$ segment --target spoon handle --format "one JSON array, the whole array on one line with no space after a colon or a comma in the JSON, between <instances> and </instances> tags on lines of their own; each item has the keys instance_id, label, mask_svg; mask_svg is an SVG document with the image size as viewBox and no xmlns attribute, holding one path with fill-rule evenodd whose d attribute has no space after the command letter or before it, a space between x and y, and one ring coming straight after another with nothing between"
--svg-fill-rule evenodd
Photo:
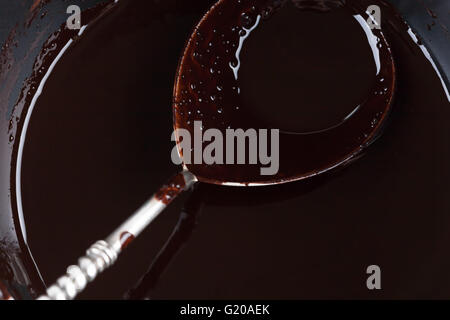
<instances>
[{"instance_id":1,"label":"spoon handle","mask_svg":"<svg viewBox=\"0 0 450 320\"><path fill-rule=\"evenodd\" d=\"M91 282L103 271L114 264L120 254L134 238L138 236L175 198L185 190L189 189L197 180L195 176L188 171L184 170L173 177L162 187L139 209L132 215L119 227L104 240L97 241L86 251L86 255L82 257L78 260L78 265L72 265L67 268L66 274L59 278L52 286L48 287L45 295L41 295L38 300L69 300L73 299L86 287L87 283Z\"/></svg>"}]
</instances>

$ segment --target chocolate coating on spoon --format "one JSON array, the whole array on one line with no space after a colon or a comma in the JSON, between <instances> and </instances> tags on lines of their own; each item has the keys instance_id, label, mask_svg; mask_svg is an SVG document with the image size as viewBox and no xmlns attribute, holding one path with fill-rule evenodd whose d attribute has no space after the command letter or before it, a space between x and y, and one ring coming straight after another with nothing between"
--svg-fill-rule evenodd
<instances>
[{"instance_id":1,"label":"chocolate coating on spoon","mask_svg":"<svg viewBox=\"0 0 450 320\"><path fill-rule=\"evenodd\" d=\"M181 61L174 91L174 102L173 106L175 128L183 128L193 132L194 128L194 121L202 121L203 129L216 128L225 133L225 129L274 128L270 115L262 120L253 114L255 109L272 110L273 113L282 113L284 118L302 119L312 106L290 101L295 106L283 111L281 105L265 104L250 106L245 100L247 94L240 85L253 81L258 84L271 80L265 75L254 75L248 80L248 74L240 77L240 71L245 69L244 65L246 61L240 59L246 49L246 44L263 26L267 34L258 38L269 41L278 35L275 22L278 15L294 16L305 9L317 10L316 6L305 8L306 2L297 2L295 7L291 2L267 1L232 1L222 0L217 3L203 18L197 26L188 43ZM389 46L381 30L370 30L365 23L367 17L364 10L355 6L350 2L339 6L323 7L321 11L331 11L325 15L337 22L350 21L350 28L359 28L360 36L367 38L365 53L371 48L377 71L369 80L372 84L360 105L345 106L349 110L354 110L346 118L334 125L337 116L332 116L331 125L315 131L295 132L281 128L280 139L280 167L278 173L272 176L261 176L259 165L186 164L188 169L202 181L218 184L229 183L247 184L252 183L265 184L280 183L307 178L344 164L356 156L377 137L389 111L393 97L395 82L395 69ZM271 46L263 42L252 44L263 52L271 51L273 56L280 55L282 51L279 47ZM301 73L291 73L285 81L302 86L304 81L297 81L303 71L295 70ZM347 87L341 83L334 84L352 93L352 87ZM342 81L351 83L354 79L343 74ZM284 61L279 59L265 63L283 65ZM327 107L332 110L340 102L336 101ZM349 70L360 66L351 64L345 67ZM346 41L346 34L341 34L341 41ZM360 52L361 42L354 51ZM249 59L257 59L257 52ZM327 88L323 88L323 95L327 95ZM295 28L284 32L296 32ZM314 67L307 71L314 72ZM335 71L329 70L330 75ZM323 13L316 13L318 17Z\"/></svg>"}]
</instances>

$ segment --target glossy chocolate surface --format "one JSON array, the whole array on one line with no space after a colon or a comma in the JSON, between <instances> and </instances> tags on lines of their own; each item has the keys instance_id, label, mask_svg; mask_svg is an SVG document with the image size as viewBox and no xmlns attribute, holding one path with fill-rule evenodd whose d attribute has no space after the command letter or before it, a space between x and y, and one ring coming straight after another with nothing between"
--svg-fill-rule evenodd
<instances>
[{"instance_id":1,"label":"glossy chocolate surface","mask_svg":"<svg viewBox=\"0 0 450 320\"><path fill-rule=\"evenodd\" d=\"M346 5L335 6L336 2L323 2L322 7L308 6L303 2L258 0L237 2L224 0L217 3L202 19L189 41L181 61L175 89L174 116L176 127L187 129L194 135L194 121L202 121L202 131L212 128L219 129L224 135L227 129L280 129L279 148L280 168L274 176L260 175L260 165L200 164L187 164L188 169L202 181L213 183L262 183L285 182L313 176L346 163L354 158L376 138L390 110L395 83L395 71L389 45L380 30L371 31L367 24L365 10L351 1Z\"/></svg>"},{"instance_id":2,"label":"glossy chocolate surface","mask_svg":"<svg viewBox=\"0 0 450 320\"><path fill-rule=\"evenodd\" d=\"M434 68L408 33L408 27L388 4L373 1L347 1L364 7L375 2L382 7L383 31L395 61L397 84L392 112L382 134L359 159L347 167L310 179L283 185L254 188L225 187L200 183L196 189L173 202L148 230L129 245L117 264L88 287L80 298L150 298L155 299L238 298L449 298L450 284L448 280L450 229L448 188L450 155L449 102ZM86 29L59 61L48 80L31 116L24 148L22 168L22 201L30 248L45 281L50 284L93 242L107 235L179 169L170 162L173 85L180 56L193 28L215 1L121 1L96 23ZM350 14L348 30L355 32L354 38L341 37L340 41L350 47L349 41L357 41L356 52L364 52L364 56L354 55L363 67L348 66L348 81L334 83L344 102L360 101L366 89L372 87L374 66L363 34ZM291 9L315 26L302 31L309 42L320 44L313 34L323 35L323 14L347 21L334 10L344 10L336 0L337 8L327 11ZM261 116L261 123L271 119L287 131L306 130L329 125L347 111L347 102L326 120L318 118L313 127L306 128L312 121L297 125L292 119L272 118L271 109ZM366 287L366 267L372 264L381 266L383 291L369 291ZM243 66L255 49L243 54L242 77L254 74L255 65ZM311 101L321 105L333 97L333 80L322 84L330 96ZM15 148L29 100L18 116L18 128L11 143ZM2 246L2 270L7 270L12 253ZM255 39L248 38L250 48L256 49L264 36L255 31ZM250 90L245 99L254 100L250 80L242 84L241 93ZM62 34L53 40L59 50L68 41ZM307 85L319 80L298 77L299 83ZM300 160L305 150L290 150ZM343 45L340 60L349 54ZM313 58L314 52L311 48L303 54ZM6 187L16 190L13 179ZM263 99L271 99L271 93L264 92ZM268 60L273 51L260 55ZM355 74L359 72L362 80L356 83ZM287 62L297 61L286 53ZM291 114L295 111L287 107L282 111ZM54 57L50 56L44 65L48 66ZM2 206L16 206L6 201ZM349 83L356 91L348 91Z\"/></svg>"}]
</instances>

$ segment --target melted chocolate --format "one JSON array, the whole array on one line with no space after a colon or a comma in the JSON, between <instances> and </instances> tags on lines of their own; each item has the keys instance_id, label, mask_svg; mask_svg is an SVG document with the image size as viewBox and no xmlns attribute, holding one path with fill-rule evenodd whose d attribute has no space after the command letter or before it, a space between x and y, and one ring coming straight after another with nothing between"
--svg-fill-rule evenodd
<instances>
[{"instance_id":1,"label":"melted chocolate","mask_svg":"<svg viewBox=\"0 0 450 320\"><path fill-rule=\"evenodd\" d=\"M190 130L194 137L194 121L202 121L203 131L213 127L222 131L224 137L227 128L273 128L280 129L279 153L280 165L278 173L272 176L260 175L260 165L200 164L187 164L187 168L202 181L213 183L260 183L283 182L310 177L346 163L361 152L377 136L390 109L395 82L395 69L389 47L381 31L375 29L372 36L377 40L376 48L371 48L363 28L354 16L360 15L364 23L367 18L364 9L350 1L340 8L334 8L334 1L327 13L305 12L304 4L295 6L289 1L241 1L237 4L232 1L222 0L217 3L200 22L188 43L180 66L175 89L174 115L176 127ZM325 25L329 27L322 31L310 32L321 29ZM309 9L317 10L315 5Z\"/></svg>"},{"instance_id":2,"label":"melted chocolate","mask_svg":"<svg viewBox=\"0 0 450 320\"><path fill-rule=\"evenodd\" d=\"M156 192L155 197L162 202L167 205L173 201L176 196L177 196L184 190L185 186L185 181L184 177L182 173L177 173L179 174L174 175L171 179Z\"/></svg>"},{"instance_id":3,"label":"melted chocolate","mask_svg":"<svg viewBox=\"0 0 450 320\"><path fill-rule=\"evenodd\" d=\"M7 300L11 298L11 296L10 294L3 283L0 280L0 300Z\"/></svg>"},{"instance_id":4,"label":"melted chocolate","mask_svg":"<svg viewBox=\"0 0 450 320\"><path fill-rule=\"evenodd\" d=\"M121 248L122 250L126 248L135 238L135 236L129 232L122 232L120 236Z\"/></svg>"},{"instance_id":5,"label":"melted chocolate","mask_svg":"<svg viewBox=\"0 0 450 320\"><path fill-rule=\"evenodd\" d=\"M407 27L384 1L358 1L362 9L377 2L382 8L383 30L396 64L397 85L394 105L383 135L353 165L305 181L261 188L237 188L200 184L198 189L175 200L139 239L123 253L117 264L88 287L80 298L119 298L129 291L129 297L158 299L233 298L449 298L450 292L448 277L450 232L448 188L450 155L448 151L450 107L436 72L407 32ZM180 56L191 31L214 1L136 1L121 1L95 24L87 28L81 38L73 44L56 65L33 111L25 143L22 168L22 198L29 245L44 279L51 284L94 241L106 236L178 170L170 161L172 118L170 110L173 84ZM362 41L354 49L360 53L364 73L372 74L373 66L359 29L352 23L349 36ZM296 121L277 119L277 124L288 130L306 130L329 125L346 113L347 103L323 123L317 122L310 128L296 127ZM366 289L366 267L372 264L381 266L383 290L375 292ZM0 275L10 283L18 277L12 270L14 251L2 246ZM363 77L355 93L345 90L346 98L358 101L376 77ZM299 15L332 15L345 9L337 1L331 1L337 6L327 11L321 5L312 12L295 9ZM241 56L249 69L242 64L242 77L253 74L249 51ZM20 119L12 144L16 144L29 100L17 115ZM335 84L343 90L355 82L353 69L347 80ZM305 150L290 150L301 165ZM178 219L187 222L179 224L168 244L164 245ZM62 48L67 39L56 37L57 49ZM272 114L263 114L258 121L266 121ZM307 86L313 79L298 78ZM31 270L30 263L21 255L23 263ZM240 90L251 90L248 81ZM312 27L308 32L324 35ZM250 91L246 99L253 100L255 96ZM182 209L187 197L193 199ZM255 32L255 48L260 40ZM295 1L299 7L308 1ZM14 179L9 187L15 191ZM9 162L1 164L10 169Z\"/></svg>"}]
</instances>

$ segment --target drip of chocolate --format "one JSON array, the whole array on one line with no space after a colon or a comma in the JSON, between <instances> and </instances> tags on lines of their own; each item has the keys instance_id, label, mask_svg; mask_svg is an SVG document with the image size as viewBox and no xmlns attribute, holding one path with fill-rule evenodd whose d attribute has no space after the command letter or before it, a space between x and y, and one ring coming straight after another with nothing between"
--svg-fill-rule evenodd
<instances>
[{"instance_id":1,"label":"drip of chocolate","mask_svg":"<svg viewBox=\"0 0 450 320\"><path fill-rule=\"evenodd\" d=\"M185 187L185 181L184 177L182 173L179 173L175 175L162 187L158 191L155 195L156 198L162 202L167 205L173 201L175 197L181 193Z\"/></svg>"},{"instance_id":2,"label":"drip of chocolate","mask_svg":"<svg viewBox=\"0 0 450 320\"><path fill-rule=\"evenodd\" d=\"M129 232L122 232L120 236L121 246L122 250L124 250L135 238L135 236Z\"/></svg>"}]
</instances>

